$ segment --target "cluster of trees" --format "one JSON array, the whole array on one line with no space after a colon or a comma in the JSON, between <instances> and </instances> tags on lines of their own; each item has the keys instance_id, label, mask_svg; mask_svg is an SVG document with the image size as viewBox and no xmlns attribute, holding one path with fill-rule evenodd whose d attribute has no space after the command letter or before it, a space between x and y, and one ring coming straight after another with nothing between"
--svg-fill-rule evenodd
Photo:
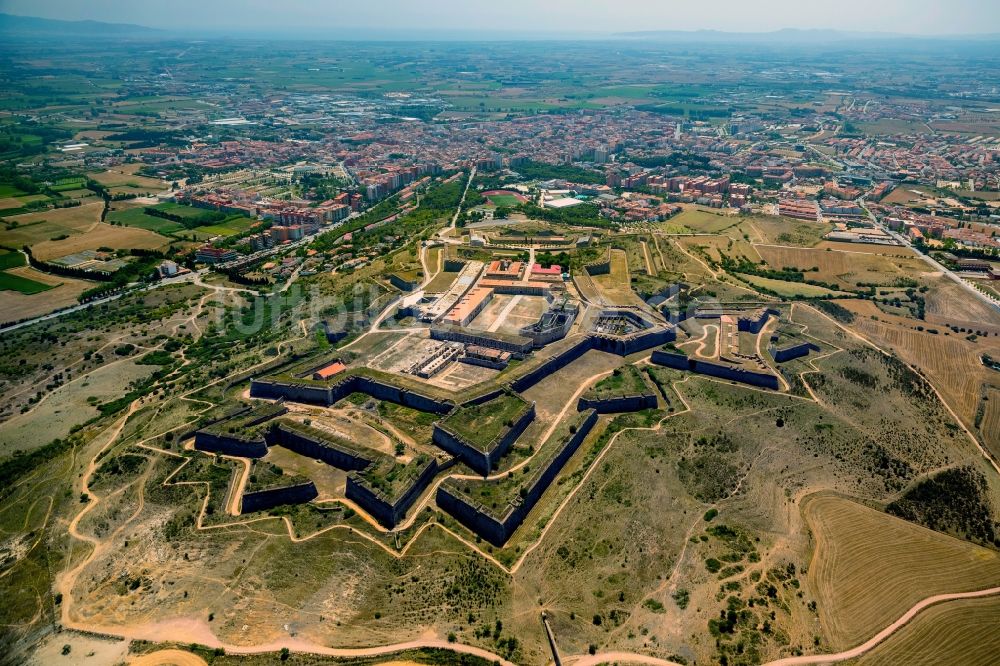
<instances>
[{"instance_id":1,"label":"cluster of trees","mask_svg":"<svg viewBox=\"0 0 1000 666\"><path fill-rule=\"evenodd\" d=\"M143 211L146 215L179 223L188 229L193 229L197 227L213 224L227 219L227 215L221 212L212 210L205 210L194 216L184 216L154 207L145 207Z\"/></svg>"},{"instance_id":2,"label":"cluster of trees","mask_svg":"<svg viewBox=\"0 0 1000 666\"><path fill-rule=\"evenodd\" d=\"M592 204L586 203L566 208L541 208L529 201L518 205L518 210L530 218L544 221L572 226L584 226L610 228L615 224L601 216L599 208Z\"/></svg>"},{"instance_id":3,"label":"cluster of trees","mask_svg":"<svg viewBox=\"0 0 1000 666\"><path fill-rule=\"evenodd\" d=\"M572 165L562 164L558 165L530 161L512 168L526 180L543 180L560 179L578 183L603 183L606 176L601 172Z\"/></svg>"}]
</instances>

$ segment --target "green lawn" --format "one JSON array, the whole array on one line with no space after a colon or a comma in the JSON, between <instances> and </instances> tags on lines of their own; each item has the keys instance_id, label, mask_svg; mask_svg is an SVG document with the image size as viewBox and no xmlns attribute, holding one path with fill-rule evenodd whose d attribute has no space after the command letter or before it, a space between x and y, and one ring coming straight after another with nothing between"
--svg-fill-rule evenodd
<instances>
[{"instance_id":1,"label":"green lawn","mask_svg":"<svg viewBox=\"0 0 1000 666\"><path fill-rule=\"evenodd\" d=\"M52 286L48 285L15 275L4 272L0 272L0 291L8 290L15 291L28 295L36 294L52 288Z\"/></svg>"},{"instance_id":2,"label":"green lawn","mask_svg":"<svg viewBox=\"0 0 1000 666\"><path fill-rule=\"evenodd\" d=\"M498 207L514 207L520 204L521 200L516 196L509 194L492 194L487 197L492 204Z\"/></svg>"}]
</instances>

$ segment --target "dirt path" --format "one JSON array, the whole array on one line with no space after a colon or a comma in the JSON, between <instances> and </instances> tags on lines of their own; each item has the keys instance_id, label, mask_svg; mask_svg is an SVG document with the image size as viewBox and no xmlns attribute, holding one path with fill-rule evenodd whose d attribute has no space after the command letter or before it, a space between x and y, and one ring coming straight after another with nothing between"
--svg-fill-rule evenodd
<instances>
[{"instance_id":1,"label":"dirt path","mask_svg":"<svg viewBox=\"0 0 1000 666\"><path fill-rule=\"evenodd\" d=\"M643 240L641 244L643 251L647 274L651 276L655 274L652 263L647 243Z\"/></svg>"},{"instance_id":2,"label":"dirt path","mask_svg":"<svg viewBox=\"0 0 1000 666\"><path fill-rule=\"evenodd\" d=\"M166 649L146 654L129 660L129 666L207 666L207 662L196 654L178 649Z\"/></svg>"}]
</instances>

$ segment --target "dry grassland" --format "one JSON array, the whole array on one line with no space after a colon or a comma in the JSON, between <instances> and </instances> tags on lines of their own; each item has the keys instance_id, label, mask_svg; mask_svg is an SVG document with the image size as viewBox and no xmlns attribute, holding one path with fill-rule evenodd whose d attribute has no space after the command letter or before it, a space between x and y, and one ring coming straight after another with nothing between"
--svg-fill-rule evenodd
<instances>
[{"instance_id":1,"label":"dry grassland","mask_svg":"<svg viewBox=\"0 0 1000 666\"><path fill-rule=\"evenodd\" d=\"M766 244L789 245L808 247L813 247L820 243L823 235L833 229L832 225L825 223L803 221L785 217L773 216L759 216L747 219L747 223L763 240Z\"/></svg>"},{"instance_id":2,"label":"dry grassland","mask_svg":"<svg viewBox=\"0 0 1000 666\"><path fill-rule=\"evenodd\" d=\"M119 227L99 222L92 230L57 241L46 240L38 243L31 248L38 259L45 260L79 252L83 250L105 247L116 249L158 249L169 244L169 239L147 230L136 227Z\"/></svg>"},{"instance_id":3,"label":"dry grassland","mask_svg":"<svg viewBox=\"0 0 1000 666\"><path fill-rule=\"evenodd\" d=\"M901 246L879 245L859 243L852 243L823 240L812 249L823 250L830 249L836 251L850 252L858 254L871 254L892 257L902 257L911 258L915 256L913 251Z\"/></svg>"},{"instance_id":4,"label":"dry grassland","mask_svg":"<svg viewBox=\"0 0 1000 666\"><path fill-rule=\"evenodd\" d=\"M802 510L817 542L808 574L808 583L820 606L820 621L833 649L845 649L861 643L895 620L921 599L937 594L977 590L1000 584L1000 553L949 537L831 494L818 494L805 499Z\"/></svg>"},{"instance_id":5,"label":"dry grassland","mask_svg":"<svg viewBox=\"0 0 1000 666\"><path fill-rule=\"evenodd\" d=\"M776 269L791 267L807 270L816 267L819 271L807 273L807 278L829 283L837 283L842 286L855 286L860 283L892 285L898 278L914 278L927 271L927 265L917 258L885 257L876 254L769 245L756 245L755 249L771 268Z\"/></svg>"},{"instance_id":6,"label":"dry grassland","mask_svg":"<svg viewBox=\"0 0 1000 666\"><path fill-rule=\"evenodd\" d=\"M632 290L630 286L630 275L628 267L628 260L626 252L622 250L611 250L611 273L603 275L593 276L592 280L607 303L621 305L639 305L643 302Z\"/></svg>"},{"instance_id":7,"label":"dry grassland","mask_svg":"<svg viewBox=\"0 0 1000 666\"><path fill-rule=\"evenodd\" d=\"M695 248L699 248L715 262L720 262L723 254L735 259L743 256L752 262L757 263L761 260L761 256L755 248L748 242L741 238L735 239L728 236L721 235L715 236L680 237L676 240L692 252L696 252Z\"/></svg>"}]
</instances>

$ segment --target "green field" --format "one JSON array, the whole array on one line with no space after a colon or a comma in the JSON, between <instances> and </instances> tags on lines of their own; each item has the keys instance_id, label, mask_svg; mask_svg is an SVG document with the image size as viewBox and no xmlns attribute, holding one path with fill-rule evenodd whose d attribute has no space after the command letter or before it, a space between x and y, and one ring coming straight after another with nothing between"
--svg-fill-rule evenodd
<instances>
[{"instance_id":1,"label":"green field","mask_svg":"<svg viewBox=\"0 0 1000 666\"><path fill-rule=\"evenodd\" d=\"M4 271L8 269L23 266L26 264L26 260L23 254L19 252L4 251L0 251L0 271Z\"/></svg>"},{"instance_id":2,"label":"green field","mask_svg":"<svg viewBox=\"0 0 1000 666\"><path fill-rule=\"evenodd\" d=\"M52 288L52 286L43 284L39 282L4 272L0 272L0 291L15 291L27 295L37 294Z\"/></svg>"},{"instance_id":3,"label":"green field","mask_svg":"<svg viewBox=\"0 0 1000 666\"><path fill-rule=\"evenodd\" d=\"M514 207L520 204L521 200L516 196L509 194L492 194L487 197L492 204L498 207Z\"/></svg>"},{"instance_id":4,"label":"green field","mask_svg":"<svg viewBox=\"0 0 1000 666\"><path fill-rule=\"evenodd\" d=\"M180 223L146 214L142 207L111 212L108 217L109 221L118 223L128 226L143 228L164 235L169 235L186 228Z\"/></svg>"},{"instance_id":5,"label":"green field","mask_svg":"<svg viewBox=\"0 0 1000 666\"><path fill-rule=\"evenodd\" d=\"M0 198L5 198L21 196L27 194L12 185L8 184L0 184Z\"/></svg>"},{"instance_id":6,"label":"green field","mask_svg":"<svg viewBox=\"0 0 1000 666\"><path fill-rule=\"evenodd\" d=\"M198 233L227 236L235 235L249 229L255 222L253 219L237 215L228 218L217 224L197 228Z\"/></svg>"},{"instance_id":7,"label":"green field","mask_svg":"<svg viewBox=\"0 0 1000 666\"><path fill-rule=\"evenodd\" d=\"M133 227L142 228L168 237L189 230L183 223L146 214L146 207L137 207L112 212L109 216L109 221ZM189 231L195 231L200 239L215 236L231 236L249 229L255 220L237 215L232 215L211 225L195 227ZM185 220L195 221L213 212L207 210L171 203L164 203L151 207L166 213L179 216Z\"/></svg>"}]
</instances>

